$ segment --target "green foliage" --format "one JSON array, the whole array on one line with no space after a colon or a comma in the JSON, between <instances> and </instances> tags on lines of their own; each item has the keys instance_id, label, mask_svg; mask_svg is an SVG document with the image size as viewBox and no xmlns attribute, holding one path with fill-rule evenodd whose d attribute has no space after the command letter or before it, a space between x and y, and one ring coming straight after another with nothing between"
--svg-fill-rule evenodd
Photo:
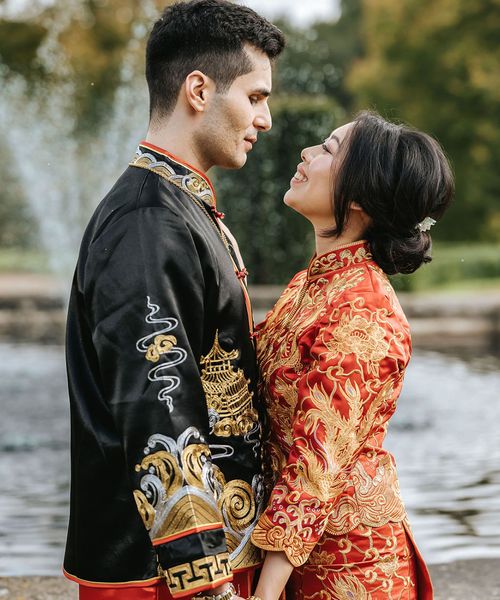
<instances>
[{"instance_id":1,"label":"green foliage","mask_svg":"<svg viewBox=\"0 0 500 600\"><path fill-rule=\"evenodd\" d=\"M445 289L457 286L465 287L472 286L477 282L483 282L487 281L496 282L500 281L500 246L493 244L463 244L442 243L435 245L432 252L433 258L431 263L424 265L412 275L399 275L391 278L395 289L402 291L422 291L430 289Z\"/></svg>"},{"instance_id":2,"label":"green foliage","mask_svg":"<svg viewBox=\"0 0 500 600\"><path fill-rule=\"evenodd\" d=\"M334 101L321 97L293 97L276 99L272 102L273 126L271 131L260 137L244 169L235 172L218 170L214 179L218 195L218 204L226 213L226 222L237 238L253 283L286 283L294 273L306 267L313 250L312 228L308 222L283 204L283 197L299 162L301 149L323 140L344 116L341 108Z\"/></svg>"},{"instance_id":3,"label":"green foliage","mask_svg":"<svg viewBox=\"0 0 500 600\"><path fill-rule=\"evenodd\" d=\"M277 23L287 36L287 46L279 60L275 75L274 89L277 94L311 95L324 95L336 100L342 107L349 107L352 101L349 91L345 88L344 79L353 61L362 54L362 44L360 28L361 0L343 0L342 5L342 14L338 22L318 22L305 29L296 28L285 22Z\"/></svg>"},{"instance_id":4,"label":"green foliage","mask_svg":"<svg viewBox=\"0 0 500 600\"><path fill-rule=\"evenodd\" d=\"M27 250L24 248L5 248L0 245L0 273L47 273L50 271L48 257L43 252L34 250Z\"/></svg>"},{"instance_id":5,"label":"green foliage","mask_svg":"<svg viewBox=\"0 0 500 600\"><path fill-rule=\"evenodd\" d=\"M26 78L31 79L37 79L44 74L44 69L36 60L37 51L46 34L46 30L42 25L32 22L24 22L4 20L0 20L0 62L4 64L11 72L20 73Z\"/></svg>"},{"instance_id":6,"label":"green foliage","mask_svg":"<svg viewBox=\"0 0 500 600\"><path fill-rule=\"evenodd\" d=\"M500 65L500 6L498 0L380 0L370 1L364 0L362 17L366 56L355 64L348 78L348 86L354 96L358 107L372 106L391 117L399 118L436 136L452 159L457 185L456 204L439 226L439 239L500 239L500 211L497 204L500 193Z\"/></svg>"}]
</instances>

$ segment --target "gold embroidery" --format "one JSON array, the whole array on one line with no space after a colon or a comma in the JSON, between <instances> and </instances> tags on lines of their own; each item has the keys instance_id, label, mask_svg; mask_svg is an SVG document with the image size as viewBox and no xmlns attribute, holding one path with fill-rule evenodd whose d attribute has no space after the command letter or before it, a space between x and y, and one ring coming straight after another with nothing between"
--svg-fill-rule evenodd
<instances>
[{"instance_id":1,"label":"gold embroidery","mask_svg":"<svg viewBox=\"0 0 500 600\"><path fill-rule=\"evenodd\" d=\"M204 444L191 444L182 450L182 460L184 477L187 484L202 489L204 488L203 479L203 467L210 459L210 449ZM213 464L212 468L216 468Z\"/></svg>"},{"instance_id":2,"label":"gold embroidery","mask_svg":"<svg viewBox=\"0 0 500 600\"><path fill-rule=\"evenodd\" d=\"M150 438L144 459L135 468L137 472L146 472L141 481L141 490L134 490L134 497L140 514L153 542L159 544L199 531L217 529L224 530L233 568L246 568L262 563L262 552L251 544L249 535L262 509L262 476L256 475L251 485L243 480L236 479L226 482L224 475L218 466L212 463L210 450L196 428L188 428L177 440L158 434ZM157 444L167 449L147 454Z\"/></svg>"},{"instance_id":3,"label":"gold embroidery","mask_svg":"<svg viewBox=\"0 0 500 600\"><path fill-rule=\"evenodd\" d=\"M209 527L222 529L221 519L214 493L204 478L204 471L211 466L208 460L210 452L206 444L189 443L193 438L199 441L200 435L193 427L183 432L177 441L162 435L153 436L146 450L146 457L134 468L138 472L146 472L141 481L141 486L145 493L135 489L134 496L141 516L153 542L158 540L162 543L172 536L177 536ZM162 445L168 450L161 450L151 454L147 454L156 443Z\"/></svg>"},{"instance_id":4,"label":"gold embroidery","mask_svg":"<svg viewBox=\"0 0 500 600\"><path fill-rule=\"evenodd\" d=\"M396 470L389 455L387 455L381 459L375 459L374 464L378 465L373 476L369 475L368 468L374 470L372 465L365 465L364 461L358 460L351 471L345 488L347 493L341 495L329 515L326 531L335 536L349 532L361 523L373 527L378 527L389 522L401 522L406 518L406 512L400 494Z\"/></svg>"},{"instance_id":5,"label":"gold embroidery","mask_svg":"<svg viewBox=\"0 0 500 600\"><path fill-rule=\"evenodd\" d=\"M370 321L360 315L351 316L347 314L343 314L339 323L332 333L332 339L326 342L326 347L334 354L340 353L345 355L352 353L356 354L361 361L368 363L369 372L376 374L378 371L378 364L387 354L389 350L389 344L385 339L386 331L375 321Z\"/></svg>"},{"instance_id":6,"label":"gold embroidery","mask_svg":"<svg viewBox=\"0 0 500 600\"><path fill-rule=\"evenodd\" d=\"M315 276L324 274L331 270L335 270L358 263L364 262L372 259L372 255L364 245L358 247L353 254L353 248L357 245L349 244L353 247L347 247L343 249L338 248L327 254L318 257L314 257L310 264L308 272L310 276ZM358 245L363 242L357 242Z\"/></svg>"},{"instance_id":7,"label":"gold embroidery","mask_svg":"<svg viewBox=\"0 0 500 600\"><path fill-rule=\"evenodd\" d=\"M220 514L216 506L210 504L203 498L201 498L194 494L186 494L177 501L167 513L165 519L161 525L156 531L155 540L161 540L162 543L167 542L173 535L177 537L205 529L222 529L223 525L220 519Z\"/></svg>"},{"instance_id":8,"label":"gold embroidery","mask_svg":"<svg viewBox=\"0 0 500 600\"><path fill-rule=\"evenodd\" d=\"M172 181L182 189L196 195L203 201L208 203L214 206L214 199L212 189L206 180L199 174L191 170L186 166L179 163L169 156L169 160L180 167L185 173L177 173L172 166L165 161L156 160L150 153L138 154L130 163L133 166L144 168L152 171L164 178Z\"/></svg>"},{"instance_id":9,"label":"gold embroidery","mask_svg":"<svg viewBox=\"0 0 500 600\"><path fill-rule=\"evenodd\" d=\"M203 368L201 375L202 384L205 392L211 426L215 435L225 437L243 435L251 431L254 425L258 420L258 412L253 408L252 401L253 394L249 389L250 380L246 379L242 369L235 370L230 361L237 359L240 353L236 350L227 352L219 345L218 332L216 332L214 344L208 355L201 357L200 363Z\"/></svg>"},{"instance_id":10,"label":"gold embroidery","mask_svg":"<svg viewBox=\"0 0 500 600\"><path fill-rule=\"evenodd\" d=\"M372 600L372 596L366 590L358 578L350 576L345 576L343 577L339 577L335 582L332 589L333 597L339 600Z\"/></svg>"},{"instance_id":11,"label":"gold embroidery","mask_svg":"<svg viewBox=\"0 0 500 600\"><path fill-rule=\"evenodd\" d=\"M261 563L263 558L261 550L253 545L248 538L243 545L242 540L256 521L258 508L255 498L255 492L250 485L241 480L234 480L227 483L218 501L219 506L226 524L226 541L231 560L231 566L233 570L256 565Z\"/></svg>"},{"instance_id":12,"label":"gold embroidery","mask_svg":"<svg viewBox=\"0 0 500 600\"><path fill-rule=\"evenodd\" d=\"M255 519L256 515L256 509L255 502L253 498L253 491L250 485L242 480L232 480L226 485L219 502L221 507L222 512L225 517L225 521L229 523L234 530L238 531L242 531L248 527Z\"/></svg>"},{"instance_id":13,"label":"gold embroidery","mask_svg":"<svg viewBox=\"0 0 500 600\"><path fill-rule=\"evenodd\" d=\"M303 595L304 600L317 600L338 598L347 599L387 598L387 600L399 600L413 596L416 582L412 580L411 555L403 524L389 523L383 527L373 528L363 526L342 536L324 536L312 552L308 562L303 568L303 581L308 583L304 586ZM307 593L319 587L321 592ZM291 590L293 596L296 590Z\"/></svg>"},{"instance_id":14,"label":"gold embroidery","mask_svg":"<svg viewBox=\"0 0 500 600\"><path fill-rule=\"evenodd\" d=\"M134 490L133 493L137 508L147 530L149 531L153 525L155 513L154 509L148 501L146 497L142 492L138 490Z\"/></svg>"},{"instance_id":15,"label":"gold embroidery","mask_svg":"<svg viewBox=\"0 0 500 600\"><path fill-rule=\"evenodd\" d=\"M256 545L264 550L275 551L284 551L292 564L297 567L305 563L310 553L315 546L315 542L309 542L278 525L274 525L269 519L265 513L259 520L259 524L254 530L252 534L252 541ZM284 515L280 512L279 516L280 518Z\"/></svg>"},{"instance_id":16,"label":"gold embroidery","mask_svg":"<svg viewBox=\"0 0 500 600\"><path fill-rule=\"evenodd\" d=\"M154 454L146 456L139 465L135 467L136 472L147 471L156 475L160 480L164 489L171 493L175 492L182 487L183 479L182 473L176 458L173 454L165 451L159 451Z\"/></svg>"},{"instance_id":17,"label":"gold embroidery","mask_svg":"<svg viewBox=\"0 0 500 600\"><path fill-rule=\"evenodd\" d=\"M194 593L199 589L204 587L208 584L214 584L221 583L229 578L231 574L231 570L229 556L227 553L217 555L204 557L189 563L185 563L165 570L164 573L171 593L174 598L177 595L184 595L188 592Z\"/></svg>"},{"instance_id":18,"label":"gold embroidery","mask_svg":"<svg viewBox=\"0 0 500 600\"><path fill-rule=\"evenodd\" d=\"M160 355L168 353L171 349L177 342L176 336L171 335L159 335L154 338L153 344L148 347L146 354L146 358L147 360L155 363L159 361Z\"/></svg>"}]
</instances>

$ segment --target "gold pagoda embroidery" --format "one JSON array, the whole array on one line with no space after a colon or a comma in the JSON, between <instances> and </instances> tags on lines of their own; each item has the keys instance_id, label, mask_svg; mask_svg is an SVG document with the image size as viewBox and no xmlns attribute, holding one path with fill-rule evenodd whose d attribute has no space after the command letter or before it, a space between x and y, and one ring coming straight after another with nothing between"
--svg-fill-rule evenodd
<instances>
[{"instance_id":1,"label":"gold pagoda embroidery","mask_svg":"<svg viewBox=\"0 0 500 600\"><path fill-rule=\"evenodd\" d=\"M250 432L258 420L258 412L253 408L252 399L253 394L249 389L250 380L246 378L242 369L235 369L230 362L238 358L239 354L238 350L226 351L219 345L218 332L216 333L213 347L207 355L201 357L200 362L202 369L201 378L207 402L211 432L218 436L224 437L245 435Z\"/></svg>"}]
</instances>

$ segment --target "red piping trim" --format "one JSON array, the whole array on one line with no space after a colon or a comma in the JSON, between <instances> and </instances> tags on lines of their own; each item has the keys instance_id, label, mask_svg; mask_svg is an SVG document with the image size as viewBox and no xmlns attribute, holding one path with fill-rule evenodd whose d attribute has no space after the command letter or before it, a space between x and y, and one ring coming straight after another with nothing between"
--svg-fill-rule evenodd
<instances>
[{"instance_id":1,"label":"red piping trim","mask_svg":"<svg viewBox=\"0 0 500 600\"><path fill-rule=\"evenodd\" d=\"M216 523L214 524L208 524L201 526L192 528L188 530L184 531L168 536L156 539L152 541L153 546L155 546L182 538L192 534L210 530L223 529L223 523Z\"/></svg>"},{"instance_id":2,"label":"red piping trim","mask_svg":"<svg viewBox=\"0 0 500 600\"><path fill-rule=\"evenodd\" d=\"M138 587L143 587L159 581L163 578L159 577L143 580L138 580L123 582L95 582L79 578L69 573L63 568L63 573L65 577L75 582L89 587L104 588Z\"/></svg>"}]
</instances>

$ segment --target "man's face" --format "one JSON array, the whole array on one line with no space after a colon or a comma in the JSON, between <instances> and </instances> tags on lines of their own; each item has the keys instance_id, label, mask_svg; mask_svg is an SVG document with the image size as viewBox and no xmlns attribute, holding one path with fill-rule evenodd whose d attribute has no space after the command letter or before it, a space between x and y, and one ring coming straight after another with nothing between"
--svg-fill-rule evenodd
<instances>
[{"instance_id":1,"label":"man's face","mask_svg":"<svg viewBox=\"0 0 500 600\"><path fill-rule=\"evenodd\" d=\"M259 132L267 131L273 126L267 100L271 91L272 77L271 63L267 55L257 49L247 45L245 49L254 67L248 74L236 78L227 92L223 94L216 93L205 115L203 125L195 135L196 142L208 165L235 169L240 168L246 163L247 155L257 140Z\"/></svg>"}]
</instances>

